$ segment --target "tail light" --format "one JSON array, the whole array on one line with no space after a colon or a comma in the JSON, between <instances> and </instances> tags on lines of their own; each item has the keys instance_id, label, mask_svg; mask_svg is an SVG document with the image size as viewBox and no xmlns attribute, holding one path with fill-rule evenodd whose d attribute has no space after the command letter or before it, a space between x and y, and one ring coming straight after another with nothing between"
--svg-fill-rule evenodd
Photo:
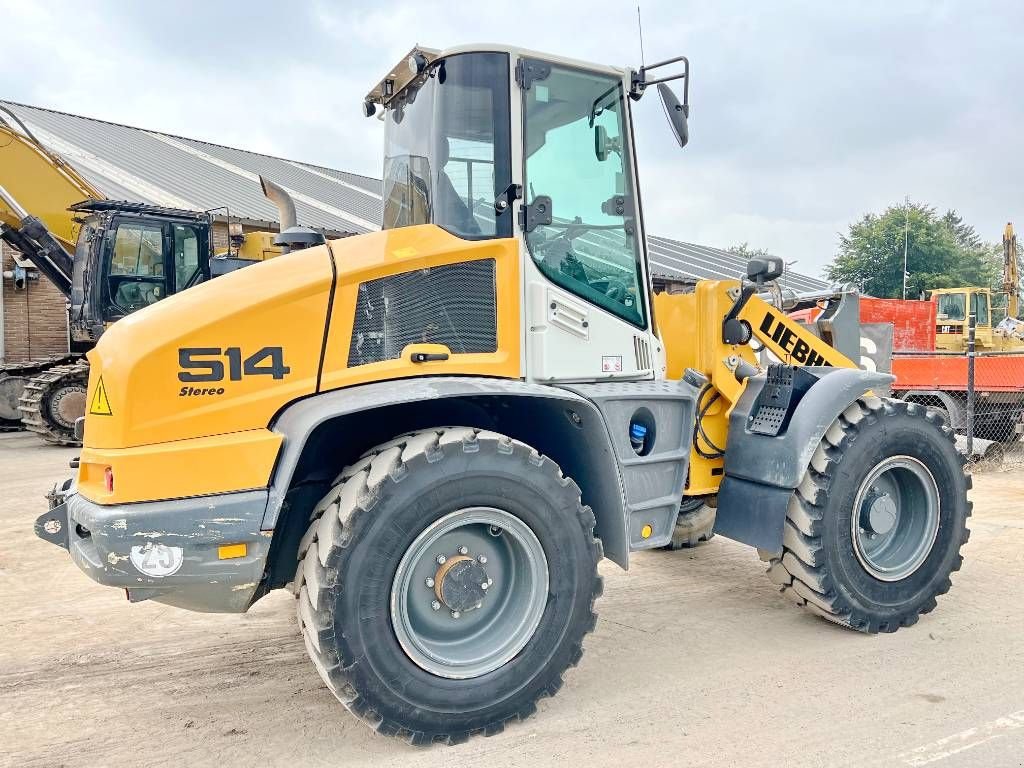
<instances>
[{"instance_id":1,"label":"tail light","mask_svg":"<svg viewBox=\"0 0 1024 768\"><path fill-rule=\"evenodd\" d=\"M114 478L112 468L108 466L104 469L105 492L112 494L114 490Z\"/></svg>"}]
</instances>

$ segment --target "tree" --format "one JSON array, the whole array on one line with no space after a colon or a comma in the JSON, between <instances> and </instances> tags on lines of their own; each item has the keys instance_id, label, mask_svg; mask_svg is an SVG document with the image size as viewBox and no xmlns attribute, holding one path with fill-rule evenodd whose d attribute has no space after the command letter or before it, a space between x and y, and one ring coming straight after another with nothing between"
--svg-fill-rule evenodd
<instances>
[{"instance_id":1,"label":"tree","mask_svg":"<svg viewBox=\"0 0 1024 768\"><path fill-rule=\"evenodd\" d=\"M904 247L906 247L907 281L907 298L917 298L930 289L965 286L996 287L1000 278L1000 261L996 247L982 241L972 226L966 224L953 209L940 217L932 206L916 203L899 206L891 206L882 214L869 213L850 226L848 233L841 235L838 253L826 269L826 275L831 281L856 283L866 294L886 298L898 298L903 296Z\"/></svg>"},{"instance_id":2,"label":"tree","mask_svg":"<svg viewBox=\"0 0 1024 768\"><path fill-rule=\"evenodd\" d=\"M741 244L729 247L727 251L744 259L749 260L755 258L763 258L773 255L765 249L751 247L746 241Z\"/></svg>"}]
</instances>

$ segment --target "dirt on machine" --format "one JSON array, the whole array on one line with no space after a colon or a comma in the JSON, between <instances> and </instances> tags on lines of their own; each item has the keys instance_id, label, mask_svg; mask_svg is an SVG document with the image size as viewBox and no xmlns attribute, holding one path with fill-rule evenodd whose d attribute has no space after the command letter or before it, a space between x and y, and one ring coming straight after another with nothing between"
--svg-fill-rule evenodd
<instances>
[{"instance_id":1,"label":"dirt on machine","mask_svg":"<svg viewBox=\"0 0 1024 768\"><path fill-rule=\"evenodd\" d=\"M262 178L264 193L279 206L284 234L260 231L244 233L239 223L229 223L229 249L215 254L213 242L214 211L200 212L108 199L58 155L46 149L12 111L0 107L0 221L0 237L19 252L11 279L24 286L32 269L49 279L68 298L70 353L41 359L8 362L0 367L0 427L26 428L52 444L80 445L74 426L86 413L89 364L85 355L112 323L162 299L215 276L282 254L293 240L306 244L323 241L322 234L295 226L294 206L284 189Z\"/></svg>"},{"instance_id":2,"label":"dirt on machine","mask_svg":"<svg viewBox=\"0 0 1024 768\"><path fill-rule=\"evenodd\" d=\"M384 230L308 247L183 291L109 328L90 354L88 399L102 394L108 414L87 414L77 474L55 489L35 528L98 583L124 589L130 602L153 600L191 610L241 613L274 588L295 594L298 629L321 680L348 710L379 732L414 744L457 743L529 718L583 656L585 638L595 627L603 557L628 570L632 553L702 538L697 529L714 510L714 533L758 549L783 597L835 624L865 633L893 632L916 623L950 587L967 535L969 477L944 419L919 405L880 397L894 377L855 366L858 347L831 313L810 329L790 318L770 285L784 270L779 258L754 259L737 279L700 281L692 293L652 295L632 124L633 105L656 88L680 148L688 143L690 63L682 56L634 70L490 44L440 51L417 47L370 91L363 108L385 123Z\"/></svg>"}]
</instances>

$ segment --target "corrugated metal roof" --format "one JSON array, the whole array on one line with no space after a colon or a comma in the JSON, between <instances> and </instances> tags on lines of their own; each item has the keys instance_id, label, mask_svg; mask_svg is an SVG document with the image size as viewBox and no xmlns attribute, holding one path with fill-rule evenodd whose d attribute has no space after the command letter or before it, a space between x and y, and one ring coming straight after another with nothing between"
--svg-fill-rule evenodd
<instances>
[{"instance_id":1,"label":"corrugated metal roof","mask_svg":"<svg viewBox=\"0 0 1024 768\"><path fill-rule=\"evenodd\" d=\"M207 210L227 206L232 216L276 223L277 210L262 194L256 177L261 173L287 189L295 201L299 224L324 229L360 233L377 229L381 216L381 183L378 179L192 139L0 100L0 104L14 112L48 148L64 157L108 198L197 210ZM707 278L738 278L745 273L745 259L723 250L651 235L648 239L651 275L680 281ZM826 288L826 282L794 272L786 272L785 287L801 292ZM600 234L587 239L614 247L614 234Z\"/></svg>"}]
</instances>

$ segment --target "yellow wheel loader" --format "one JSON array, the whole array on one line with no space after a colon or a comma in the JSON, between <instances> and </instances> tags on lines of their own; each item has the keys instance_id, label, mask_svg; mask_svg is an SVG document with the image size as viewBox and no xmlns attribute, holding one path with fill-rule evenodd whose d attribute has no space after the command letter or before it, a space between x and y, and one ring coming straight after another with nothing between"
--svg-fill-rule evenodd
<instances>
[{"instance_id":1,"label":"yellow wheel loader","mask_svg":"<svg viewBox=\"0 0 1024 768\"><path fill-rule=\"evenodd\" d=\"M417 48L369 93L364 111L382 114L386 125L384 231L329 242L234 273L148 307L110 329L90 354L89 407L78 474L52 493L52 508L37 519L37 535L67 549L78 567L101 584L123 588L132 602L150 599L198 611L242 612L276 587L293 590L304 644L323 681L344 705L378 731L416 744L455 743L528 717L580 659L602 585L596 567L604 556L626 569L632 552L669 545L681 509L717 505L716 533L760 549L770 577L792 601L835 623L871 634L913 625L948 588L967 537L968 481L948 426L923 408L878 397L892 377L864 370L771 304L765 283L782 273L779 259L753 260L744 279L700 282L692 294L650 296L630 105L657 85L679 145L687 143L688 99L678 99L667 82L690 79L683 57L632 71L499 46L468 46L443 52Z\"/></svg>"},{"instance_id":2,"label":"yellow wheel loader","mask_svg":"<svg viewBox=\"0 0 1024 768\"><path fill-rule=\"evenodd\" d=\"M69 300L70 354L45 359L10 362L0 367L0 424L25 427L54 444L77 445L74 424L85 412L89 364L83 356L110 324L154 302L214 276L282 253L273 232L242 232L240 225L232 226L230 249L224 254L213 254L213 214L108 200L71 166L43 146L13 112L0 107L0 237L21 253L11 278L23 287L32 267L54 283ZM307 245L319 235L294 226L294 207L284 190L263 178L264 193L282 210L283 241Z\"/></svg>"}]
</instances>

